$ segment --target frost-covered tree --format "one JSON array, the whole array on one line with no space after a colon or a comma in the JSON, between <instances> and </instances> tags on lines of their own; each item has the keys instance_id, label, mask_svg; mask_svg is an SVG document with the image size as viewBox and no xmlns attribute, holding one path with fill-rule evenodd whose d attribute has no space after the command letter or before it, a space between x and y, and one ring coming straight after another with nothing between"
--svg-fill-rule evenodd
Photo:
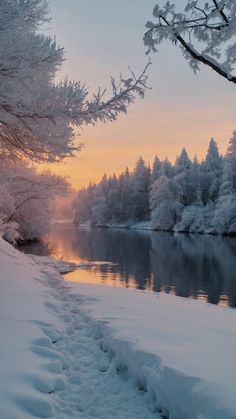
<instances>
[{"instance_id":1,"label":"frost-covered tree","mask_svg":"<svg viewBox=\"0 0 236 419\"><path fill-rule=\"evenodd\" d=\"M214 230L219 233L236 233L236 165L236 131L234 131L232 137L229 142L229 146L224 161L223 172L220 186L218 199L216 203L215 213L214 218Z\"/></svg>"},{"instance_id":2,"label":"frost-covered tree","mask_svg":"<svg viewBox=\"0 0 236 419\"><path fill-rule=\"evenodd\" d=\"M212 138L210 142L206 157L201 166L202 170L202 183L205 197L204 201L210 201L208 200L214 201L218 197L220 184L223 168L223 159L219 154L217 145L216 141Z\"/></svg>"},{"instance_id":3,"label":"frost-covered tree","mask_svg":"<svg viewBox=\"0 0 236 419\"><path fill-rule=\"evenodd\" d=\"M228 157L230 156L234 156L235 158L236 154L236 132L234 129L233 134L232 138L229 141L229 146L227 151L227 155Z\"/></svg>"},{"instance_id":4,"label":"frost-covered tree","mask_svg":"<svg viewBox=\"0 0 236 419\"><path fill-rule=\"evenodd\" d=\"M2 159L0 167L0 177L1 181L0 192L0 234L9 241L13 242L17 240L31 240L40 238L49 231L53 218L53 202L56 195L63 195L67 192L68 185L65 179L59 176L53 175L48 172L38 173L34 168L30 167L23 161Z\"/></svg>"},{"instance_id":5,"label":"frost-covered tree","mask_svg":"<svg viewBox=\"0 0 236 419\"><path fill-rule=\"evenodd\" d=\"M236 192L233 185L232 175L232 171L228 162L225 162L224 170L222 178L222 182L220 186L219 196L216 205L214 215L213 226L214 232L221 233L236 233Z\"/></svg>"},{"instance_id":6,"label":"frost-covered tree","mask_svg":"<svg viewBox=\"0 0 236 419\"><path fill-rule=\"evenodd\" d=\"M44 159L51 161L58 160L71 155L82 146L76 142L76 136L74 128L81 128L88 124L93 124L99 121L105 122L115 120L120 112L126 112L128 105L133 102L136 96L143 97L146 86L146 68L139 78L131 72L130 76L127 80L121 76L119 81L111 80L111 96L107 97L106 92L100 89L93 95L89 96L88 88L82 83L78 81L63 80L58 83L55 79L64 61L64 49L57 45L56 40L42 33L43 25L49 21L48 0L2 0L0 8L0 83L1 87L0 98L0 147L10 154L23 155L37 160Z\"/></svg>"},{"instance_id":7,"label":"frost-covered tree","mask_svg":"<svg viewBox=\"0 0 236 419\"><path fill-rule=\"evenodd\" d=\"M184 208L181 215L181 220L174 226L174 231L182 232L203 233L213 233L212 223L214 215L214 210L215 208L213 203L209 203L205 206L199 203L194 203L190 205L185 207Z\"/></svg>"},{"instance_id":8,"label":"frost-covered tree","mask_svg":"<svg viewBox=\"0 0 236 419\"><path fill-rule=\"evenodd\" d=\"M118 180L115 174L112 175L114 176L110 176L108 180L107 190L106 197L106 206L107 204L106 217L107 221L109 220L110 222L118 220L120 217L120 210L119 193Z\"/></svg>"},{"instance_id":9,"label":"frost-covered tree","mask_svg":"<svg viewBox=\"0 0 236 419\"><path fill-rule=\"evenodd\" d=\"M204 168L207 172L218 171L222 170L222 159L219 153L216 141L212 138L209 144L209 146L205 160L204 164Z\"/></svg>"},{"instance_id":10,"label":"frost-covered tree","mask_svg":"<svg viewBox=\"0 0 236 419\"><path fill-rule=\"evenodd\" d=\"M233 131L233 134L229 141L229 147L228 147L226 155L224 159L224 163L222 181L221 186L220 188L222 193L222 186L224 190L228 190L228 187L223 187L223 185L227 185L228 183L232 185L232 191L236 191L236 131Z\"/></svg>"},{"instance_id":11,"label":"frost-covered tree","mask_svg":"<svg viewBox=\"0 0 236 419\"><path fill-rule=\"evenodd\" d=\"M131 176L128 168L126 168L125 172L120 175L118 181L118 198L117 196L119 207L119 214L118 221L122 222L126 222L129 221L130 217L131 207L130 202L131 204L131 194L132 180L132 176Z\"/></svg>"},{"instance_id":12,"label":"frost-covered tree","mask_svg":"<svg viewBox=\"0 0 236 419\"><path fill-rule=\"evenodd\" d=\"M183 12L175 10L178 2L167 1L163 7L157 4L153 11L154 21L148 21L146 24L147 31L144 37L144 43L148 48L148 52L157 50L158 45L165 40L169 40L173 44L179 46L185 58L194 72L198 72L200 63L204 64L229 81L236 84L235 64L236 60L236 2L233 0L210 0L207 2L204 0L188 0Z\"/></svg>"},{"instance_id":13,"label":"frost-covered tree","mask_svg":"<svg viewBox=\"0 0 236 419\"><path fill-rule=\"evenodd\" d=\"M175 165L175 169L176 173L179 173L190 170L192 163L189 157L185 148L183 148L181 152L180 156L177 157Z\"/></svg>"},{"instance_id":14,"label":"frost-covered tree","mask_svg":"<svg viewBox=\"0 0 236 419\"><path fill-rule=\"evenodd\" d=\"M229 234L236 233L236 170L235 166L236 160L236 132L234 131L232 137L229 142L229 145L226 156L224 157L221 171L216 169L213 173L215 179L213 185L217 178L219 183L218 189L218 193L214 197L213 201L215 204L212 227L213 232L221 233L225 233Z\"/></svg>"},{"instance_id":15,"label":"frost-covered tree","mask_svg":"<svg viewBox=\"0 0 236 419\"><path fill-rule=\"evenodd\" d=\"M153 228L164 230L172 230L177 222L181 219L180 218L183 206L180 201L181 199L181 192L177 183L173 179L169 179L163 175L157 180L152 184L150 194L150 206L152 213L151 224Z\"/></svg>"},{"instance_id":16,"label":"frost-covered tree","mask_svg":"<svg viewBox=\"0 0 236 419\"><path fill-rule=\"evenodd\" d=\"M78 192L72 204L74 211L74 218L73 220L76 225L83 224L92 220L92 207L94 202L94 198L96 186L91 183L90 184L88 188L84 188L79 191Z\"/></svg>"},{"instance_id":17,"label":"frost-covered tree","mask_svg":"<svg viewBox=\"0 0 236 419\"><path fill-rule=\"evenodd\" d=\"M236 131L233 131L233 135L230 140L229 143L229 145L226 156L226 163L227 171L231 173L227 175L232 177L231 178L233 185L236 191Z\"/></svg>"},{"instance_id":18,"label":"frost-covered tree","mask_svg":"<svg viewBox=\"0 0 236 419\"><path fill-rule=\"evenodd\" d=\"M152 168L151 179L152 183L159 178L161 174L162 164L160 160L157 156L155 156Z\"/></svg>"},{"instance_id":19,"label":"frost-covered tree","mask_svg":"<svg viewBox=\"0 0 236 419\"><path fill-rule=\"evenodd\" d=\"M211 139L206 157L200 165L195 156L193 163L189 158L185 148L176 160L176 164L172 165L167 160L161 161L155 157L152 173L142 158L139 159L132 173L127 170L118 177L114 176L109 177L104 176L100 183L93 186L93 193L89 196L89 188L78 193L75 213L78 215L84 213L87 220L97 225L113 225L117 223L128 226L137 222L150 221L150 226L155 229L205 233L236 234L236 132L234 132L225 158L220 156L215 140ZM149 202L145 201L149 190Z\"/></svg>"},{"instance_id":20,"label":"frost-covered tree","mask_svg":"<svg viewBox=\"0 0 236 419\"><path fill-rule=\"evenodd\" d=\"M167 176L167 178L170 178L174 176L174 168L171 162L166 158L165 159L165 160L161 162L161 175Z\"/></svg>"},{"instance_id":21,"label":"frost-covered tree","mask_svg":"<svg viewBox=\"0 0 236 419\"><path fill-rule=\"evenodd\" d=\"M130 200L131 210L131 218L136 221L147 220L149 217L149 200L150 178L150 168L146 164L142 157L140 157L137 162L133 175L132 184L132 191Z\"/></svg>"}]
</instances>

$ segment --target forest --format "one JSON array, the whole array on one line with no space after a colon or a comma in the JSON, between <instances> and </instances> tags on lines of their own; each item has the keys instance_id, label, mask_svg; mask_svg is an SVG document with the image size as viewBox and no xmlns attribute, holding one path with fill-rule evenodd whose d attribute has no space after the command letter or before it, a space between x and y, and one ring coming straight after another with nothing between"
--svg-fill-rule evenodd
<instances>
[{"instance_id":1,"label":"forest","mask_svg":"<svg viewBox=\"0 0 236 419\"><path fill-rule=\"evenodd\" d=\"M127 169L118 176L114 175L108 177L106 173L98 184L92 183L86 188L81 189L78 193L74 202L74 223L78 225L86 223L93 226L119 226L128 227L137 226L166 231L189 232L216 234L236 234L236 131L234 131L226 153L223 157L219 152L216 142L212 137L205 158L200 163L196 155L192 161L184 147L173 165L168 159L161 161L156 155L151 167L140 156L133 171Z\"/></svg>"}]
</instances>

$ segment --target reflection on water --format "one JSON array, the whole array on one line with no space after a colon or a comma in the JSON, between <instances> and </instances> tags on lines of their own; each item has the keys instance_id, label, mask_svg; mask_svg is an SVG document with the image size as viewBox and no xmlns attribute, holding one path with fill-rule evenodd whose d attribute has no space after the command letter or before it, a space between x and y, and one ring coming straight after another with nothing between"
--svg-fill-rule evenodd
<instances>
[{"instance_id":1,"label":"reflection on water","mask_svg":"<svg viewBox=\"0 0 236 419\"><path fill-rule=\"evenodd\" d=\"M69 273L64 276L66 280L71 281L87 283L94 283L107 285L112 286L123 286L137 288L137 284L133 275L130 275L127 281L124 281L121 275L116 268L115 264L103 263L101 264L96 264L92 266L85 269L80 269Z\"/></svg>"},{"instance_id":2,"label":"reflection on water","mask_svg":"<svg viewBox=\"0 0 236 419\"><path fill-rule=\"evenodd\" d=\"M56 257L81 262L89 261L105 263L96 263L89 268L76 271L67 275L67 279L83 282L102 283L109 285L122 285L174 294L183 297L189 297L202 300L210 303L236 307L236 239L217 236L176 234L158 232L140 231L116 229L84 229L71 226L57 226L44 243L31 245L22 249L27 252L39 254L51 254Z\"/></svg>"}]
</instances>

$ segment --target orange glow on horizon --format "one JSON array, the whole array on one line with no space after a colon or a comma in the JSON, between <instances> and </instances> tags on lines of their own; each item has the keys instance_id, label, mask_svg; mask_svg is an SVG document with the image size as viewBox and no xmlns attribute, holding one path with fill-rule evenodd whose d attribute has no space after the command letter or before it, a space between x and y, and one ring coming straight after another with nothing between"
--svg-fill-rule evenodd
<instances>
[{"instance_id":1,"label":"orange glow on horizon","mask_svg":"<svg viewBox=\"0 0 236 419\"><path fill-rule=\"evenodd\" d=\"M49 166L53 172L70 178L72 186L77 189L88 185L90 181L97 182L101 179L104 173L110 175L114 173L119 174L128 167L132 171L139 156L143 157L146 162L152 164L155 155L162 159L166 157L173 163L184 146L192 159L196 153L200 161L205 156L211 136L216 139L220 153L224 154L228 146L228 142L234 128L233 121L233 113L222 125L222 115L217 115L218 109L207 110L203 107L199 109L175 109L169 105L163 109L158 105L150 107L144 100L132 106L127 115L121 115L117 121L104 125L100 123L94 127L88 127L82 136L78 138L78 142L84 142L85 146L76 158L67 159L62 163Z\"/></svg>"},{"instance_id":2,"label":"orange glow on horizon","mask_svg":"<svg viewBox=\"0 0 236 419\"><path fill-rule=\"evenodd\" d=\"M151 54L152 65L148 72L148 85L152 88L147 90L144 101L137 99L136 103L130 106L127 115L120 115L117 121L104 125L100 123L93 127L86 127L78 141L86 144L78 158L68 159L63 163L50 166L53 172L70 177L73 188L79 188L88 185L90 181L99 181L105 172L109 175L121 173L128 166L131 171L140 155L148 162L152 164L155 155L162 159L166 157L173 162L184 146L192 159L196 153L200 161L205 156L210 139L214 137L218 144L220 153L224 154L233 131L236 127L235 114L235 94L233 85L203 65L196 76L183 58L180 50L170 43L166 42L158 47L158 54ZM150 19L153 7L153 0L127 2L123 0L119 2L70 0L70 8L64 0L49 0L52 12L51 35L56 35L66 51L66 60L58 76L58 80L68 75L69 79L80 80L89 86L91 95L99 87L107 89L107 97L111 96L110 76L119 77L121 71L124 77L129 76L128 65L138 76L147 62L142 38L145 28L145 22ZM86 30L89 22L94 31ZM122 21L122 31L119 29ZM95 11L91 15L91 8Z\"/></svg>"}]
</instances>

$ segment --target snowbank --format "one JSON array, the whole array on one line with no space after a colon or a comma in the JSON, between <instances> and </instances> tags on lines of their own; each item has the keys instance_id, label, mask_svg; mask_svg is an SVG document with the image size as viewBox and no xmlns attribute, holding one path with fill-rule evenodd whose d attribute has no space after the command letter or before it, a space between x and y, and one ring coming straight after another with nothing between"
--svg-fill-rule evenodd
<instances>
[{"instance_id":1,"label":"snowbank","mask_svg":"<svg viewBox=\"0 0 236 419\"><path fill-rule=\"evenodd\" d=\"M103 347L113 353L122 368L127 367L129 373L141 387L153 394L158 408L165 408L169 413L171 419L227 419L236 418L236 402L235 398L236 382L236 364L235 360L236 336L235 330L236 320L236 311L184 299L164 294L157 295L131 289L119 288L115 289L100 285L81 285L73 285L73 292L78 292L83 298L82 310L92 323L96 334L100 333Z\"/></svg>"},{"instance_id":2,"label":"snowbank","mask_svg":"<svg viewBox=\"0 0 236 419\"><path fill-rule=\"evenodd\" d=\"M114 361L101 350L93 335L90 325L82 319L79 309L80 297L69 295L69 287L64 282L57 271L73 268L67 263L64 267L62 262L58 263L49 259L25 256L0 239L0 369L1 373L0 386L0 419L32 419L40 418L63 419L91 419L95 417L105 419L160 419L159 415L155 413L149 408L144 396L129 380L125 380L117 373Z\"/></svg>"},{"instance_id":3,"label":"snowbank","mask_svg":"<svg viewBox=\"0 0 236 419\"><path fill-rule=\"evenodd\" d=\"M60 379L57 374L50 372L52 365L47 366L47 358L39 356L44 350L43 346L52 346L48 335L53 339L54 331L60 330L60 326L54 317L47 309L52 303L53 298L45 292L44 276L30 258L22 254L0 238L0 369L1 373L0 386L0 418L5 419L19 419L36 417L51 417L56 410L54 403L49 397L47 393L59 385ZM52 361L55 354L52 350L51 355Z\"/></svg>"}]
</instances>

